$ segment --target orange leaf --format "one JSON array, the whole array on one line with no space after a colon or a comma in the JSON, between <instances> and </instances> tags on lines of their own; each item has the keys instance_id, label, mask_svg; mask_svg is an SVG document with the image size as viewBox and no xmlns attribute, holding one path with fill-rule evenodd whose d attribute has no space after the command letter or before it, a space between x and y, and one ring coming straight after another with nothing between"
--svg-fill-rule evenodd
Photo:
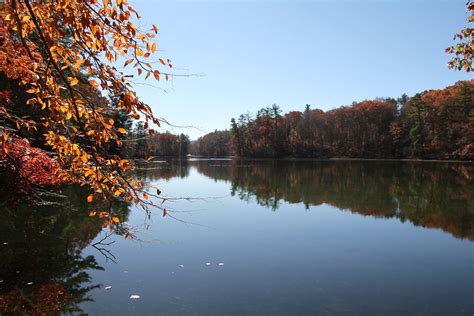
<instances>
[{"instance_id":1,"label":"orange leaf","mask_svg":"<svg viewBox=\"0 0 474 316\"><path fill-rule=\"evenodd\" d=\"M130 59L126 61L124 65L124 67L125 67L131 63L132 63L134 59Z\"/></svg>"}]
</instances>

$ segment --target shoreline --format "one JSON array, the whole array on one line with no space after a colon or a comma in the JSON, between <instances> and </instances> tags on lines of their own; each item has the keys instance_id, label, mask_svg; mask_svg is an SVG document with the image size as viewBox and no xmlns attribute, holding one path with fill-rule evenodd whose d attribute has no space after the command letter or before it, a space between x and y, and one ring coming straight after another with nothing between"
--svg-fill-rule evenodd
<instances>
[{"instance_id":1,"label":"shoreline","mask_svg":"<svg viewBox=\"0 0 474 316\"><path fill-rule=\"evenodd\" d=\"M470 164L474 163L474 160L453 160L431 159L423 159L405 158L401 159L391 158L350 158L346 157L336 158L315 158L293 157L282 157L278 158L262 157L239 157L235 156L217 157L191 156L193 157L187 157L186 161L190 159L215 160L269 160L292 161L379 161L402 162L421 162L454 163L463 163Z\"/></svg>"}]
</instances>

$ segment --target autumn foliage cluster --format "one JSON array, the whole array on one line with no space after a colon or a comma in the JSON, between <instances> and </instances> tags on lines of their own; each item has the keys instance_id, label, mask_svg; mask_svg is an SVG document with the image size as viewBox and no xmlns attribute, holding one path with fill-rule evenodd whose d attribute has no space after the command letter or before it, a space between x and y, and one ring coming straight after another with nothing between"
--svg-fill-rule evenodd
<instances>
[{"instance_id":1,"label":"autumn foliage cluster","mask_svg":"<svg viewBox=\"0 0 474 316\"><path fill-rule=\"evenodd\" d=\"M470 27L465 27L455 34L454 39L458 42L454 46L448 47L446 50L447 53L452 55L452 59L449 61L448 66L449 68L457 70L463 70L469 72L473 71L474 47L474 28ZM466 4L467 8L468 15L467 21L469 24L474 23L474 1L469 0Z\"/></svg>"},{"instance_id":2,"label":"autumn foliage cluster","mask_svg":"<svg viewBox=\"0 0 474 316\"><path fill-rule=\"evenodd\" d=\"M155 25L144 31L138 26L139 14L124 0L65 0L53 1L31 0L7 0L0 7L2 17L0 26L0 174L14 172L24 182L34 185L52 185L67 180L90 188L91 192L88 200L116 198L137 203L145 207L149 204L142 182L134 179L131 172L133 164L119 156L116 149L123 146L123 135L127 133L118 118L142 119L151 135L151 124L159 125L160 121L153 114L149 106L140 101L130 81L139 76L156 80L168 79L171 74L157 69L154 64L167 69L172 67L171 61L162 58L152 59L158 44L153 41L159 30ZM34 176L30 171L31 167L38 171Z\"/></svg>"},{"instance_id":3,"label":"autumn foliage cluster","mask_svg":"<svg viewBox=\"0 0 474 316\"><path fill-rule=\"evenodd\" d=\"M459 83L441 90L432 90L417 94L410 98L405 95L397 99L390 98L364 101L325 112L318 109L311 109L308 104L304 112L294 111L284 114L277 105L261 109L254 118L249 114L241 115L237 120L233 119L230 131L211 133L199 139L196 145L199 154L205 156L218 156L229 153L242 157L299 157L322 158L392 158L447 159L474 160L474 80ZM231 141L222 140L222 135L231 134Z\"/></svg>"}]
</instances>

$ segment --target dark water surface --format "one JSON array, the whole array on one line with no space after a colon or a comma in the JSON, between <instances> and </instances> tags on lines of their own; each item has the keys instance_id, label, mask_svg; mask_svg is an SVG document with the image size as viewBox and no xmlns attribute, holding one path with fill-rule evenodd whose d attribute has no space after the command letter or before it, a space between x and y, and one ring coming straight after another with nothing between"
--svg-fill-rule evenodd
<instances>
[{"instance_id":1,"label":"dark water surface","mask_svg":"<svg viewBox=\"0 0 474 316\"><path fill-rule=\"evenodd\" d=\"M148 221L143 211L127 205L115 205L127 222L136 229L139 240L127 240L122 236L114 235L97 244L108 231L83 214L86 192L75 188L64 188L70 207L2 209L0 214L0 314L14 314L21 310L37 311L41 314L56 308L68 312L96 315L458 315L474 315L474 164L451 163L351 161L256 161L196 160L181 163L173 162L152 164L139 174L158 187L164 196L200 198L195 200L169 200L165 204L172 218L157 211ZM139 299L131 299L130 295L140 295Z\"/></svg>"}]
</instances>

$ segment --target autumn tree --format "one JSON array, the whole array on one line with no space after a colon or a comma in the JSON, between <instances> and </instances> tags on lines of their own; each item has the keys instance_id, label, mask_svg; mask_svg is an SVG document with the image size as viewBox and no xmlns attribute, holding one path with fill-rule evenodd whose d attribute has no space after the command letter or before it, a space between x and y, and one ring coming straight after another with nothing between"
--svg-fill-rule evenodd
<instances>
[{"instance_id":1,"label":"autumn tree","mask_svg":"<svg viewBox=\"0 0 474 316\"><path fill-rule=\"evenodd\" d=\"M194 145L193 154L195 155L207 157L226 157L230 156L231 147L230 143L231 139L231 132L227 130L223 131L216 131L209 133L202 137L200 137Z\"/></svg>"},{"instance_id":2,"label":"autumn tree","mask_svg":"<svg viewBox=\"0 0 474 316\"><path fill-rule=\"evenodd\" d=\"M0 171L20 168L14 154L15 143L22 142L22 136L40 132L39 145L52 153L47 155L54 160L61 172L56 173L57 181L66 181L90 187L89 202L99 199L120 199L134 202L146 208L153 203L148 201L143 182L135 180L131 172L133 168L132 163L109 151L112 146L122 147L122 135L128 132L124 126L116 123L130 119L142 119L146 129L153 134L150 124L159 125L160 121L154 116L150 107L139 99L130 80L138 76L151 77L157 80L170 78L170 73L154 68L153 57L158 45L153 41L159 29L154 25L148 30L142 30L136 26L140 16L126 0L63 0L53 1L31 0L6 0L1 7L2 17L0 24L0 75L7 81L13 82L14 89L22 89L27 97L0 101ZM170 59L157 58L156 62L163 67L172 68ZM30 108L25 115L19 115L18 108ZM4 85L2 93L9 94L9 88ZM106 98L114 99L114 104L105 100ZM126 72L131 67L135 73Z\"/></svg>"},{"instance_id":3,"label":"autumn tree","mask_svg":"<svg viewBox=\"0 0 474 316\"><path fill-rule=\"evenodd\" d=\"M473 71L474 49L474 28L468 26L462 29L454 36L454 40L459 42L455 45L447 48L446 51L448 54L452 55L452 59L448 63L448 67L452 69L459 70L464 70L468 72ZM467 20L468 23L474 23L474 1L468 1L466 4L469 16Z\"/></svg>"}]
</instances>

